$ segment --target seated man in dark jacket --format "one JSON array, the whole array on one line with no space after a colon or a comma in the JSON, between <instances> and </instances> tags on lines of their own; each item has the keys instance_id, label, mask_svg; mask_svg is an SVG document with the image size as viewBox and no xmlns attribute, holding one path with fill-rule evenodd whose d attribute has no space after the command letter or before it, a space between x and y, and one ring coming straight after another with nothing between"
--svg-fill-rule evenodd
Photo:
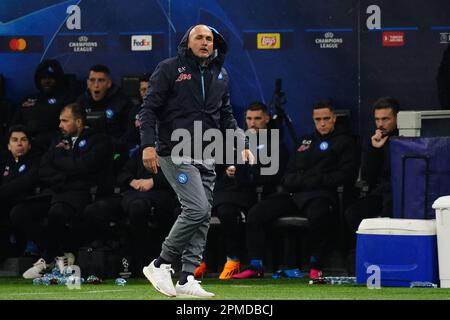
<instances>
[{"instance_id":1,"label":"seated man in dark jacket","mask_svg":"<svg viewBox=\"0 0 450 320\"><path fill-rule=\"evenodd\" d=\"M38 66L35 72L34 81L35 79L35 85L39 92L28 97L25 100L15 113L12 120L11 124L22 124L27 127L33 139L33 148L45 152L48 148L54 136L58 131L59 115L63 107L74 100L70 95L64 81L64 73L60 63L56 60L44 60Z\"/></svg>"},{"instance_id":2,"label":"seated man in dark jacket","mask_svg":"<svg viewBox=\"0 0 450 320\"><path fill-rule=\"evenodd\" d=\"M154 174L144 168L142 160L142 149L139 149L127 162L118 177L118 184L124 192L123 193L122 207L129 221L130 231L130 242L131 254L135 270L141 271L150 254L148 246L145 250L141 249L150 242L157 244L154 248L155 253L159 253L159 244L170 229L175 219L174 210L179 204L174 192L161 170ZM155 228L151 230L149 226L150 222ZM155 241L148 241L152 236Z\"/></svg>"},{"instance_id":3,"label":"seated man in dark jacket","mask_svg":"<svg viewBox=\"0 0 450 320\"><path fill-rule=\"evenodd\" d=\"M355 234L362 220L368 218L374 218L379 216L388 217L392 217L392 200L390 159L389 146L391 136L398 136L397 121L397 114L399 110L399 103L396 99L389 97L381 97L374 104L374 116L376 129L365 149L363 153L361 168L361 175L362 179L369 184L369 194L365 197L361 198L346 210L345 215L346 221L351 234L353 250L356 244L356 239Z\"/></svg>"},{"instance_id":4,"label":"seated man in dark jacket","mask_svg":"<svg viewBox=\"0 0 450 320\"><path fill-rule=\"evenodd\" d=\"M218 279L222 280L229 279L235 274L240 272L240 257L242 253L242 224L250 208L260 200L276 192L288 160L288 149L279 139L276 143L271 141L271 131L268 127L270 116L266 106L261 102L253 102L247 108L245 114L245 125L248 134L267 133L267 141L262 141L261 135L255 152L260 160L263 151L272 159L275 155L269 153L273 150L277 152L278 162L277 174L267 175L261 175L261 167L267 167L273 163L261 164L261 161L254 165L241 164L217 166L217 180L214 191L213 214L217 216L221 223L221 228L227 261ZM207 271L205 262L196 269L195 277L200 277Z\"/></svg>"},{"instance_id":5,"label":"seated man in dark jacket","mask_svg":"<svg viewBox=\"0 0 450 320\"><path fill-rule=\"evenodd\" d=\"M139 114L143 100L148 93L149 89L149 78L151 75L151 73L145 73L140 76L139 81L139 91L140 97L133 107L130 111L127 129L123 140L126 144L126 148L130 157L136 151L137 151L140 145L140 121Z\"/></svg>"},{"instance_id":6,"label":"seated man in dark jacket","mask_svg":"<svg viewBox=\"0 0 450 320\"><path fill-rule=\"evenodd\" d=\"M56 262L59 267L73 262L74 256L68 253L77 249L79 235L73 233L70 227L75 220L79 217L82 211L91 199L90 190L91 186L96 185L112 156L112 149L108 139L105 135L96 133L91 129L85 126L86 122L86 114L84 110L79 104L73 103L64 107L60 115L60 123L61 135L52 143L48 152L42 157L39 172L40 180L45 190L43 192L51 195L50 207L48 211L48 230L46 236L47 240L46 251L43 256L34 266L24 273L24 278L38 278L54 257L58 257Z\"/></svg>"},{"instance_id":7,"label":"seated man in dark jacket","mask_svg":"<svg viewBox=\"0 0 450 320\"><path fill-rule=\"evenodd\" d=\"M130 113L133 107L131 99L122 93L119 87L114 84L112 80L110 71L108 67L103 65L95 65L90 68L87 83L87 91L76 100L81 104L85 109L90 118L97 119L92 121L92 127L99 131L105 133L113 138L114 153L120 156L115 160L115 172L118 172L123 164L125 163L128 156L127 132L127 127L131 126L130 119Z\"/></svg>"},{"instance_id":8,"label":"seated man in dark jacket","mask_svg":"<svg viewBox=\"0 0 450 320\"><path fill-rule=\"evenodd\" d=\"M39 155L31 151L30 137L27 128L21 125L10 126L8 137L8 147L9 153L4 157L0 158L0 169L2 173L0 177L0 224L2 227L0 242L0 255L7 254L6 246L11 230L6 230L9 223L9 219L10 211L12 214L11 221L15 229L16 238L22 246L24 240L30 239L27 234L20 233L22 225L16 225L13 212L17 211L22 202L26 202L29 198L33 197L38 180Z\"/></svg>"},{"instance_id":9,"label":"seated man in dark jacket","mask_svg":"<svg viewBox=\"0 0 450 320\"><path fill-rule=\"evenodd\" d=\"M250 268L232 277L238 279L263 277L263 265L262 260L265 250L265 228L280 216L297 215L307 216L311 228L309 241L311 246L310 271L310 278L314 279L322 276L321 263L338 217L336 210L338 206L337 187L353 183L357 174L357 153L354 139L335 125L336 119L332 106L326 101L318 101L313 108L313 115L316 131L310 135L304 137L301 144L290 158L283 179L283 185L290 193L275 195L254 205L247 216L247 244L250 260Z\"/></svg>"}]
</instances>

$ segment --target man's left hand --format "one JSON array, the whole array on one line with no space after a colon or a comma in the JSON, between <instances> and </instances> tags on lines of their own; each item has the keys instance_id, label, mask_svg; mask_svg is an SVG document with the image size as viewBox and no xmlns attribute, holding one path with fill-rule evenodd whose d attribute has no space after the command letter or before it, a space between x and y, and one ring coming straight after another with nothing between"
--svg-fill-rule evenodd
<instances>
[{"instance_id":1,"label":"man's left hand","mask_svg":"<svg viewBox=\"0 0 450 320\"><path fill-rule=\"evenodd\" d=\"M139 191L144 192L146 192L152 189L154 185L154 182L152 178L148 179L142 179L140 180Z\"/></svg>"}]
</instances>

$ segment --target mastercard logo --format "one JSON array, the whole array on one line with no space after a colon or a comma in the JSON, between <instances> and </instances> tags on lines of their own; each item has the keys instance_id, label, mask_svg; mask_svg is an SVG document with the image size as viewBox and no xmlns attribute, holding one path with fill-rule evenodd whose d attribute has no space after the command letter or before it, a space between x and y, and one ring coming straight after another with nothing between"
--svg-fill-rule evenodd
<instances>
[{"instance_id":1,"label":"mastercard logo","mask_svg":"<svg viewBox=\"0 0 450 320\"><path fill-rule=\"evenodd\" d=\"M25 50L27 46L27 42L22 38L14 38L9 41L9 48L13 51L21 51Z\"/></svg>"}]
</instances>

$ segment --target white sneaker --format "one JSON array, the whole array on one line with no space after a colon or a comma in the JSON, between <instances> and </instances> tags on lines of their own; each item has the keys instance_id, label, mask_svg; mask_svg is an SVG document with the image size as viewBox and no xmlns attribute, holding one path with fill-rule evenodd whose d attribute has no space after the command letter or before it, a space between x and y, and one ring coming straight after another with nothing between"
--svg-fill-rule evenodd
<instances>
[{"instance_id":1,"label":"white sneaker","mask_svg":"<svg viewBox=\"0 0 450 320\"><path fill-rule=\"evenodd\" d=\"M69 252L64 252L64 255L67 259L67 265L70 266L74 265L75 261L75 255L73 253Z\"/></svg>"},{"instance_id":2,"label":"white sneaker","mask_svg":"<svg viewBox=\"0 0 450 320\"><path fill-rule=\"evenodd\" d=\"M176 296L176 291L171 278L171 273L174 273L174 270L172 269L170 264L161 264L159 268L155 267L154 263L156 259L155 258L148 266L143 268L143 272L146 277L151 283L156 290L167 296L171 297Z\"/></svg>"},{"instance_id":3,"label":"white sneaker","mask_svg":"<svg viewBox=\"0 0 450 320\"><path fill-rule=\"evenodd\" d=\"M55 258L55 262L56 266L60 271L61 274L63 274L67 267L70 266L74 265L75 259L75 257L73 253L68 252L63 255L64 256L59 256Z\"/></svg>"},{"instance_id":4,"label":"white sneaker","mask_svg":"<svg viewBox=\"0 0 450 320\"><path fill-rule=\"evenodd\" d=\"M23 273L23 278L28 279L33 279L42 277L42 276L44 272L47 267L47 265L44 259L42 258L40 258L37 262L33 264L33 266Z\"/></svg>"},{"instance_id":5,"label":"white sneaker","mask_svg":"<svg viewBox=\"0 0 450 320\"><path fill-rule=\"evenodd\" d=\"M176 292L177 296L184 297L189 297L208 298L213 297L216 295L214 293L208 292L203 289L200 285L201 281L195 280L194 276L190 275L187 277L187 281L184 285L180 285L177 281L176 288Z\"/></svg>"}]
</instances>

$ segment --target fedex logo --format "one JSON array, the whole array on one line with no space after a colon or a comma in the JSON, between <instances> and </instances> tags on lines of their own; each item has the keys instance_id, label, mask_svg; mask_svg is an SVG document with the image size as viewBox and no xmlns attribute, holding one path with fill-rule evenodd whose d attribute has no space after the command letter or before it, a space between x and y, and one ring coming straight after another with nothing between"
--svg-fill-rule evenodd
<instances>
[{"instance_id":1,"label":"fedex logo","mask_svg":"<svg viewBox=\"0 0 450 320\"><path fill-rule=\"evenodd\" d=\"M152 49L152 36L150 35L136 35L131 37L131 50L134 51L151 51Z\"/></svg>"}]
</instances>

